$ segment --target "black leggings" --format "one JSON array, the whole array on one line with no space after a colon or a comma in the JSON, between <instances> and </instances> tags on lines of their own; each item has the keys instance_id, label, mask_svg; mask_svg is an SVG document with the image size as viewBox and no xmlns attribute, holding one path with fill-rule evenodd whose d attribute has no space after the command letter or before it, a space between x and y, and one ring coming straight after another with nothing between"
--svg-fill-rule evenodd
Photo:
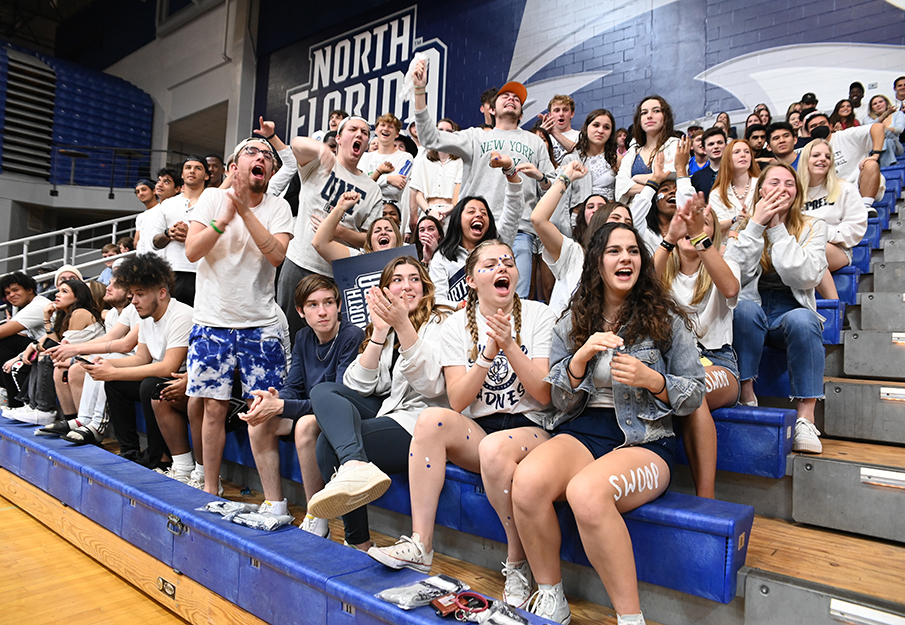
<instances>
[{"instance_id":1,"label":"black leggings","mask_svg":"<svg viewBox=\"0 0 905 625\"><path fill-rule=\"evenodd\" d=\"M164 454L168 453L166 445L155 418L151 401L151 395L158 384L171 378L150 377L140 381L108 381L104 383L107 399L108 410L115 437L120 445L120 455L150 468L156 468ZM146 425L148 446L146 452L141 452L134 405L135 401L140 401Z\"/></svg>"},{"instance_id":2,"label":"black leggings","mask_svg":"<svg viewBox=\"0 0 905 625\"><path fill-rule=\"evenodd\" d=\"M6 362L24 351L31 341L28 337L18 334L14 334L0 340L0 366ZM16 398L20 393L12 374L0 371L0 378L2 385L6 390L10 408L24 406L24 402ZM17 377L22 388L21 395L25 396L27 392L27 381L31 366L24 366Z\"/></svg>"},{"instance_id":3,"label":"black leggings","mask_svg":"<svg viewBox=\"0 0 905 625\"><path fill-rule=\"evenodd\" d=\"M336 469L349 460L371 462L388 474L408 473L408 457L411 435L393 419L387 417L375 418L382 402L382 397L363 397L356 392L338 383L325 382L318 385L311 392L312 408L322 433L317 440L316 455L319 467L325 482L329 480ZM346 541L352 545L364 543L370 539L367 508L363 506L343 516Z\"/></svg>"}]
</instances>

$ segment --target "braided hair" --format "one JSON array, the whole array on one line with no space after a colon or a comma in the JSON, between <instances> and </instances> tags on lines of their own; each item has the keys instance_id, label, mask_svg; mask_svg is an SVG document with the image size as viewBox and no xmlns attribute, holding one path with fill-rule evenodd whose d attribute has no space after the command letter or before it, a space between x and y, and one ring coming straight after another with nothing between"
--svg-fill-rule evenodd
<instances>
[{"instance_id":1,"label":"braided hair","mask_svg":"<svg viewBox=\"0 0 905 625\"><path fill-rule=\"evenodd\" d=\"M466 327L470 333L473 345L469 356L472 361L476 361L479 353L479 336L476 318L476 311L478 303L478 297L476 289L470 286L466 299ZM493 246L501 246L507 248L514 257L511 247L499 239L487 239L477 245L467 258L465 267L466 275L474 278L475 269L483 249ZM513 302L512 315L516 335L515 340L521 346L521 303L518 295L513 289L514 298Z\"/></svg>"}]
</instances>

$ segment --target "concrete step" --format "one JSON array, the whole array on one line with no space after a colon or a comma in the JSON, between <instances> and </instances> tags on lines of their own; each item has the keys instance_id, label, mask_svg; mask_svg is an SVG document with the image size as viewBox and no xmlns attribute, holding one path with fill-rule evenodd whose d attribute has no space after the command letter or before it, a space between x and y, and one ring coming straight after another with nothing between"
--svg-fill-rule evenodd
<instances>
[{"instance_id":1,"label":"concrete step","mask_svg":"<svg viewBox=\"0 0 905 625\"><path fill-rule=\"evenodd\" d=\"M886 262L901 262L905 261L905 241L894 239L881 240L881 246L883 250L883 260Z\"/></svg>"},{"instance_id":2,"label":"concrete step","mask_svg":"<svg viewBox=\"0 0 905 625\"><path fill-rule=\"evenodd\" d=\"M905 262L887 262L874 262L872 265L873 283L870 290L877 292L905 292Z\"/></svg>"},{"instance_id":3,"label":"concrete step","mask_svg":"<svg viewBox=\"0 0 905 625\"><path fill-rule=\"evenodd\" d=\"M861 330L848 330L844 333L844 373L846 377L897 379L901 378L905 369L905 333L891 332L880 332Z\"/></svg>"},{"instance_id":4,"label":"concrete step","mask_svg":"<svg viewBox=\"0 0 905 625\"><path fill-rule=\"evenodd\" d=\"M825 384L824 424L823 429L824 433L830 436L887 443L905 444L905 382L881 382L870 380L860 380L841 378L827 378Z\"/></svg>"},{"instance_id":5,"label":"concrete step","mask_svg":"<svg viewBox=\"0 0 905 625\"><path fill-rule=\"evenodd\" d=\"M827 439L823 439L823 453L818 455L795 455L792 465L792 516L796 522L851 532L862 535L902 542L905 538L905 465L905 451L902 447Z\"/></svg>"},{"instance_id":6,"label":"concrete step","mask_svg":"<svg viewBox=\"0 0 905 625\"><path fill-rule=\"evenodd\" d=\"M905 291L901 292L883 292L863 293L859 294L861 311L860 322L860 329L869 331L888 332L894 332L905 331Z\"/></svg>"}]
</instances>

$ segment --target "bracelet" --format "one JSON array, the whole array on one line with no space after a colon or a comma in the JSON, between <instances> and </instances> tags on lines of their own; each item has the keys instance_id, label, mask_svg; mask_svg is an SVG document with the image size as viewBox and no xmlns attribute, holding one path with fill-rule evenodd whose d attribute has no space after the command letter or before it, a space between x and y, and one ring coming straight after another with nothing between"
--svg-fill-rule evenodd
<instances>
[{"instance_id":1,"label":"bracelet","mask_svg":"<svg viewBox=\"0 0 905 625\"><path fill-rule=\"evenodd\" d=\"M217 227L216 222L213 218L210 223L210 225L215 231L216 232L221 235L225 233Z\"/></svg>"},{"instance_id":2,"label":"bracelet","mask_svg":"<svg viewBox=\"0 0 905 625\"><path fill-rule=\"evenodd\" d=\"M660 390L655 393L654 394L654 395L658 395L665 391L667 386L667 380L665 374L660 373L663 377L664 383L663 381L663 386Z\"/></svg>"},{"instance_id":3,"label":"bracelet","mask_svg":"<svg viewBox=\"0 0 905 625\"><path fill-rule=\"evenodd\" d=\"M705 239L709 238L705 231L693 237L689 240L695 247L699 243Z\"/></svg>"},{"instance_id":4,"label":"bracelet","mask_svg":"<svg viewBox=\"0 0 905 625\"><path fill-rule=\"evenodd\" d=\"M272 133L271 135L262 137L264 140L269 141L274 137L276 136L276 133Z\"/></svg>"},{"instance_id":5,"label":"bracelet","mask_svg":"<svg viewBox=\"0 0 905 625\"><path fill-rule=\"evenodd\" d=\"M653 180L648 180L645 184L645 186L652 188L655 192L658 191L659 187L660 187L660 183Z\"/></svg>"},{"instance_id":6,"label":"bracelet","mask_svg":"<svg viewBox=\"0 0 905 625\"><path fill-rule=\"evenodd\" d=\"M369 342L373 343L382 347L386 345L386 338L383 343L375 341L371 338L369 338Z\"/></svg>"},{"instance_id":7,"label":"bracelet","mask_svg":"<svg viewBox=\"0 0 905 625\"><path fill-rule=\"evenodd\" d=\"M582 380L587 374L587 367L586 369L582 376L578 376L574 374L571 370L571 359L570 361L567 365L567 373L571 376L577 380Z\"/></svg>"},{"instance_id":8,"label":"bracelet","mask_svg":"<svg viewBox=\"0 0 905 625\"><path fill-rule=\"evenodd\" d=\"M565 188L569 187L571 183L571 179L566 175L565 174L561 174L556 178L561 182L562 182Z\"/></svg>"},{"instance_id":9,"label":"bracelet","mask_svg":"<svg viewBox=\"0 0 905 625\"><path fill-rule=\"evenodd\" d=\"M413 92L417 95L422 95L426 94L426 87L423 87L419 88L415 88Z\"/></svg>"},{"instance_id":10,"label":"bracelet","mask_svg":"<svg viewBox=\"0 0 905 625\"><path fill-rule=\"evenodd\" d=\"M662 239L660 243L660 247L661 247L670 253L675 249L676 245L677 244L670 243L664 239Z\"/></svg>"},{"instance_id":11,"label":"bracelet","mask_svg":"<svg viewBox=\"0 0 905 625\"><path fill-rule=\"evenodd\" d=\"M516 174L516 169L515 165L512 165L511 167L503 169L503 172L506 177L510 177Z\"/></svg>"}]
</instances>

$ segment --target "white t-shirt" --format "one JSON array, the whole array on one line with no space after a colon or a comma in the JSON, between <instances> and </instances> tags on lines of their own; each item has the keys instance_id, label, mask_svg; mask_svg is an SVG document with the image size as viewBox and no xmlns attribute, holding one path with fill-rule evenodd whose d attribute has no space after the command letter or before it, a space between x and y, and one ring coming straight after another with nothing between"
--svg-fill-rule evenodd
<instances>
[{"instance_id":1,"label":"white t-shirt","mask_svg":"<svg viewBox=\"0 0 905 625\"><path fill-rule=\"evenodd\" d=\"M381 192L379 186L364 173L355 175L336 162L332 170L321 170L319 158L299 167L301 186L299 197L299 209L294 229L294 237L287 250L287 258L299 267L332 278L332 266L316 251L311 243L314 233L310 223L310 216L315 213L324 218L345 191L357 191L361 196L359 202L342 217L341 225L354 230L365 231L374 220L382 214Z\"/></svg>"},{"instance_id":2,"label":"white t-shirt","mask_svg":"<svg viewBox=\"0 0 905 625\"><path fill-rule=\"evenodd\" d=\"M162 361L168 349L180 347L188 347L192 324L193 308L175 299L171 299L163 316L157 321L151 316L140 320L138 342L146 345L154 363ZM179 368L184 370L184 362Z\"/></svg>"},{"instance_id":3,"label":"white t-shirt","mask_svg":"<svg viewBox=\"0 0 905 625\"><path fill-rule=\"evenodd\" d=\"M461 414L474 419L498 413L522 414L536 422L540 422L543 414L550 409L550 405L541 403L528 394L501 350L489 368L479 395ZM549 358L555 316L545 304L531 300L521 299L521 349L530 358ZM441 366L464 366L470 369L475 363L469 358L473 344L471 334L467 326L466 309L461 309L449 317L443 325L441 335L442 343L440 359ZM488 326L478 307L474 313L478 327L479 351L486 345ZM513 322L513 337L515 337L515 328Z\"/></svg>"},{"instance_id":4,"label":"white t-shirt","mask_svg":"<svg viewBox=\"0 0 905 625\"><path fill-rule=\"evenodd\" d=\"M279 319L276 310L274 283L276 269L264 256L250 234L243 219L236 214L208 252L198 263L196 283L196 301L204 304L195 307L194 323L201 326L225 328L254 328L275 325ZM291 211L287 200L265 193L260 204L249 209L270 234L292 233L293 227ZM192 220L206 225L223 213L230 202L227 191L209 187L201 195L192 214Z\"/></svg>"},{"instance_id":5,"label":"white t-shirt","mask_svg":"<svg viewBox=\"0 0 905 625\"><path fill-rule=\"evenodd\" d=\"M144 241L147 236L148 242L153 247L152 241L155 236L164 232L180 221L189 224L191 220L194 207L189 207L189 200L181 193L173 197L166 199L144 220L142 235L140 241ZM197 263L189 262L185 254L185 243L174 240L170 240L168 244L162 249L157 250L170 264L174 272L188 272L195 273L197 269Z\"/></svg>"},{"instance_id":6,"label":"white t-shirt","mask_svg":"<svg viewBox=\"0 0 905 625\"><path fill-rule=\"evenodd\" d=\"M565 147L562 146L551 134L550 138L556 162L561 163L564 156L568 153ZM570 129L562 133L565 137L573 143L573 146L577 142L580 132L570 128Z\"/></svg>"},{"instance_id":7,"label":"white t-shirt","mask_svg":"<svg viewBox=\"0 0 905 625\"><path fill-rule=\"evenodd\" d=\"M671 289L674 298L684 308L691 318L700 344L706 349L716 350L733 342L733 311L738 301L738 296L728 301L714 285L703 300L695 306L691 306L696 281L703 265L693 275L685 275L680 272L672 282ZM740 280L740 269L737 263L730 259L724 259L737 280Z\"/></svg>"},{"instance_id":8,"label":"white t-shirt","mask_svg":"<svg viewBox=\"0 0 905 625\"><path fill-rule=\"evenodd\" d=\"M401 200L404 189L399 189L387 182L388 176L395 174L405 176L408 180L412 173L413 159L408 152L395 151L390 154L382 154L376 151L363 154L359 162L359 169L369 176L374 172L381 163L390 162L394 167L394 171L389 174L381 174L377 181L382 194L383 200L393 202L398 204Z\"/></svg>"},{"instance_id":9,"label":"white t-shirt","mask_svg":"<svg viewBox=\"0 0 905 625\"><path fill-rule=\"evenodd\" d=\"M468 254L464 247L460 246L457 251L457 256L455 260L450 260L439 252L435 253L430 262L429 269L429 275L435 287L435 295L436 303L455 307L466 298L468 289L464 269Z\"/></svg>"},{"instance_id":10,"label":"white t-shirt","mask_svg":"<svg viewBox=\"0 0 905 625\"><path fill-rule=\"evenodd\" d=\"M719 221L725 221L733 219L741 213L742 209L742 203L735 194L730 187L727 191L729 202L728 207L724 202L716 186L711 191L709 198L710 207L715 211ZM745 209L748 215L752 214L753 210L756 184L757 180L753 178L749 182L747 193L744 199Z\"/></svg>"},{"instance_id":11,"label":"white t-shirt","mask_svg":"<svg viewBox=\"0 0 905 625\"><path fill-rule=\"evenodd\" d=\"M825 186L809 187L807 191L807 199L802 210L807 216L823 219L827 225L828 242L836 243L848 248L854 247L860 242L867 230L868 220L868 213L859 193L854 185L844 180L838 180L839 192L836 203L827 203L827 191Z\"/></svg>"},{"instance_id":12,"label":"white t-shirt","mask_svg":"<svg viewBox=\"0 0 905 625\"><path fill-rule=\"evenodd\" d=\"M837 177L844 179L856 185L860 174L859 166L862 160L868 157L869 153L873 148L873 141L870 135L871 125L859 126L840 131L834 132L830 140L830 144L834 151L834 155Z\"/></svg>"},{"instance_id":13,"label":"white t-shirt","mask_svg":"<svg viewBox=\"0 0 905 625\"><path fill-rule=\"evenodd\" d=\"M462 183L462 175L463 163L461 158L448 158L447 162L431 161L425 156L415 160L411 182L411 188L421 192L425 198L447 198L451 199L454 197L455 185Z\"/></svg>"},{"instance_id":14,"label":"white t-shirt","mask_svg":"<svg viewBox=\"0 0 905 625\"><path fill-rule=\"evenodd\" d=\"M115 321L128 327L131 328L138 324L140 320L133 304L129 303L118 315Z\"/></svg>"},{"instance_id":15,"label":"white t-shirt","mask_svg":"<svg viewBox=\"0 0 905 625\"><path fill-rule=\"evenodd\" d=\"M157 215L160 209L160 204L159 204L137 215L135 223L136 231L140 236L136 248L136 253L144 253L153 252L163 255L163 250L155 249L152 243L153 237L156 233L152 234L150 230L151 225L156 223Z\"/></svg>"},{"instance_id":16,"label":"white t-shirt","mask_svg":"<svg viewBox=\"0 0 905 625\"><path fill-rule=\"evenodd\" d=\"M572 239L564 235L559 258L555 263L546 248L542 252L542 257L550 269L556 281L551 295L549 307L558 319L563 312L570 308L572 295L577 287L581 276L585 255L582 246Z\"/></svg>"},{"instance_id":17,"label":"white t-shirt","mask_svg":"<svg viewBox=\"0 0 905 625\"><path fill-rule=\"evenodd\" d=\"M38 340L45 335L43 311L47 305L51 303L49 299L40 295L36 295L29 304L14 312L11 321L17 322L23 326L25 335L32 339Z\"/></svg>"}]
</instances>

